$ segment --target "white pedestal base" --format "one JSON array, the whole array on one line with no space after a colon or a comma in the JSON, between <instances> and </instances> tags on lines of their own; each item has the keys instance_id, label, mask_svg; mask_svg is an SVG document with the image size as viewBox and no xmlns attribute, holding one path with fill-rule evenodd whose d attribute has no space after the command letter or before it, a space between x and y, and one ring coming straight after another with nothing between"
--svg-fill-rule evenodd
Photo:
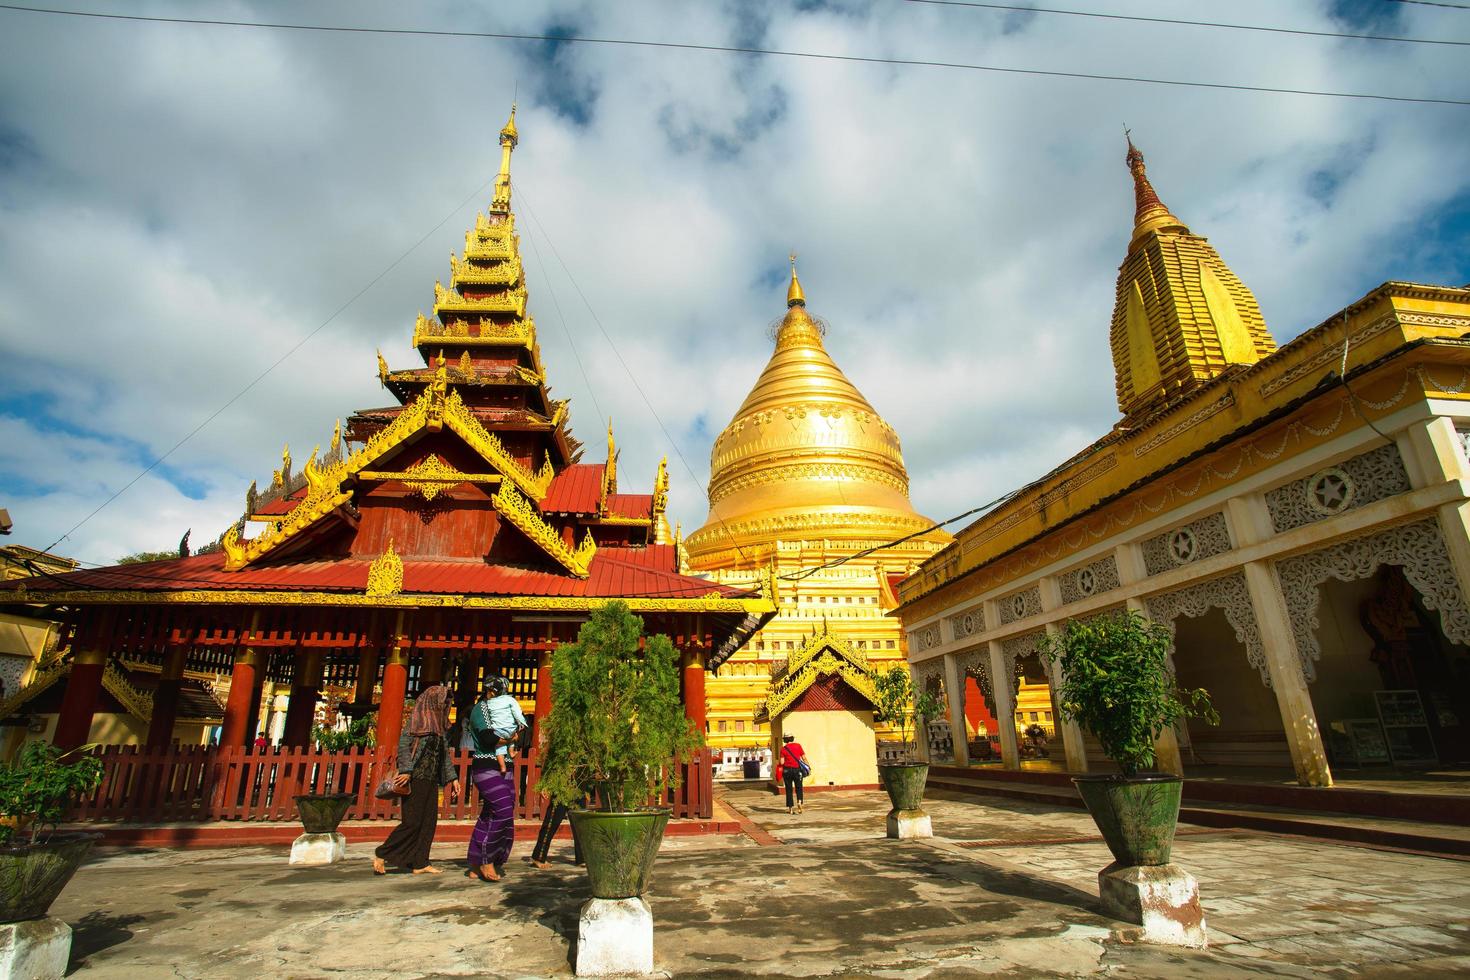
<instances>
[{"instance_id":1,"label":"white pedestal base","mask_svg":"<svg viewBox=\"0 0 1470 980\"><path fill-rule=\"evenodd\" d=\"M1158 866L1124 866L1114 863L1101 871L1098 876L1100 895L1105 912L1116 918L1143 926L1137 937L1141 942L1192 947L1205 947L1207 943L1206 921L1199 903L1197 881L1182 868L1173 864Z\"/></svg>"},{"instance_id":2,"label":"white pedestal base","mask_svg":"<svg viewBox=\"0 0 1470 980\"><path fill-rule=\"evenodd\" d=\"M653 973L653 923L650 910L643 900L637 897L624 899L590 899L581 909L575 967L576 976L604 976Z\"/></svg>"},{"instance_id":3,"label":"white pedestal base","mask_svg":"<svg viewBox=\"0 0 1470 980\"><path fill-rule=\"evenodd\" d=\"M293 843L288 864L295 866L325 865L340 862L346 858L346 840L343 834L334 832L329 834L301 834Z\"/></svg>"},{"instance_id":4,"label":"white pedestal base","mask_svg":"<svg viewBox=\"0 0 1470 980\"><path fill-rule=\"evenodd\" d=\"M933 836L931 818L923 809L913 809L911 810L891 810L887 818L887 837L894 839L929 838Z\"/></svg>"},{"instance_id":5,"label":"white pedestal base","mask_svg":"<svg viewBox=\"0 0 1470 980\"><path fill-rule=\"evenodd\" d=\"M12 923L0 924L0 977L33 980L61 980L66 973L72 941L72 928L57 918L45 917L40 919Z\"/></svg>"}]
</instances>

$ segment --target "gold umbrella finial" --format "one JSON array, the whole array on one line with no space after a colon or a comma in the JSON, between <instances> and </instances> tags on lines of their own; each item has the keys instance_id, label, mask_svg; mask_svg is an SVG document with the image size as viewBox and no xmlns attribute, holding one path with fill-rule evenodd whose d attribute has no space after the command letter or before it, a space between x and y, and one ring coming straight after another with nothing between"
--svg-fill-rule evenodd
<instances>
[{"instance_id":1,"label":"gold umbrella finial","mask_svg":"<svg viewBox=\"0 0 1470 980\"><path fill-rule=\"evenodd\" d=\"M791 263L791 280L787 297L788 308L800 305L804 307L806 305L804 293L797 274L796 267L797 254L793 251L788 255Z\"/></svg>"}]
</instances>

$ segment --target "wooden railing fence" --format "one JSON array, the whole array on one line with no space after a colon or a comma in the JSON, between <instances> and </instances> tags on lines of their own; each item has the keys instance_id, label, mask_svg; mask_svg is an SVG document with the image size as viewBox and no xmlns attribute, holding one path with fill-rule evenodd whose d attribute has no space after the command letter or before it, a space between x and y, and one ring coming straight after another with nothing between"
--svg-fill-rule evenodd
<instances>
[{"instance_id":1,"label":"wooden railing fence","mask_svg":"<svg viewBox=\"0 0 1470 980\"><path fill-rule=\"evenodd\" d=\"M97 750L103 764L103 777L98 789L77 802L68 818L74 822L113 821L161 823L218 820L291 821L297 817L293 796L308 793L350 793L355 797L345 820L397 819L398 802L378 799L373 794L380 780L395 771L393 752L368 749L327 752L311 748L247 748L204 746L170 747L110 746ZM713 755L704 750L683 767L683 784L663 802L673 808L675 818L711 818ZM541 773L534 751L517 761L517 820L540 819L547 800L533 791ZM464 791L456 803L441 795L440 818L458 820L476 818L481 804L470 779L471 754L462 750L453 754Z\"/></svg>"}]
</instances>

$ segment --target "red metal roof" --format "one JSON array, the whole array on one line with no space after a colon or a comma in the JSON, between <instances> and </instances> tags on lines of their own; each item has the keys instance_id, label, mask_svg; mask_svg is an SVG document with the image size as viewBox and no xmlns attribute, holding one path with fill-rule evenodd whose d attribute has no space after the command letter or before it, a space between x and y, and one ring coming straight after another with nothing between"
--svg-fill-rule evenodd
<instances>
[{"instance_id":1,"label":"red metal roof","mask_svg":"<svg viewBox=\"0 0 1470 980\"><path fill-rule=\"evenodd\" d=\"M291 512L305 496L308 488L304 486L295 491L257 508L252 516L282 516Z\"/></svg>"},{"instance_id":2,"label":"red metal roof","mask_svg":"<svg viewBox=\"0 0 1470 980\"><path fill-rule=\"evenodd\" d=\"M558 472L549 486L540 506L543 512L593 514L598 512L600 502L604 464L572 464Z\"/></svg>"},{"instance_id":3,"label":"red metal roof","mask_svg":"<svg viewBox=\"0 0 1470 980\"><path fill-rule=\"evenodd\" d=\"M740 595L742 590L720 586L708 580L678 574L674 569L674 550L670 545L645 548L601 547L594 556L587 580L543 570L486 564L482 559L420 560L404 557L404 593L475 595L521 595L608 598L672 597L697 598L711 594ZM3 583L0 588L13 589L23 584L33 591L75 590L138 591L227 590L264 591L365 591L371 559L347 558L254 566L233 572L224 571L222 552L190 557L88 570Z\"/></svg>"},{"instance_id":4,"label":"red metal roof","mask_svg":"<svg viewBox=\"0 0 1470 980\"><path fill-rule=\"evenodd\" d=\"M607 503L608 516L631 518L651 519L653 494L610 494Z\"/></svg>"}]
</instances>

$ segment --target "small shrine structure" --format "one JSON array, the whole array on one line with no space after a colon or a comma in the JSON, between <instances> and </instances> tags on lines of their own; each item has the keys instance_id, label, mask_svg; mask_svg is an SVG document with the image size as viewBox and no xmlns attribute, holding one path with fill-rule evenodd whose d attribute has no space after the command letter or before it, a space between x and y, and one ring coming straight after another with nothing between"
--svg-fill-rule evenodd
<instances>
[{"instance_id":1,"label":"small shrine structure","mask_svg":"<svg viewBox=\"0 0 1470 980\"><path fill-rule=\"evenodd\" d=\"M785 735L793 735L810 757L813 773L807 789L878 788L875 678L866 656L823 623L794 655L773 665L767 697L756 705L754 715L758 723L769 725L771 754L777 759Z\"/></svg>"},{"instance_id":2,"label":"small shrine structure","mask_svg":"<svg viewBox=\"0 0 1470 980\"><path fill-rule=\"evenodd\" d=\"M68 748L89 741L106 672L115 665L149 664L159 671L147 743L160 767L168 760L181 680L189 672L231 675L218 752L238 762L251 756L264 680L290 685L282 742L287 749L308 750L318 697L325 684L356 690L349 713L375 712L378 751L392 752L402 728L406 700L431 683L448 683L460 708L471 703L486 672L505 674L535 723L550 709L550 653L573 638L590 611L611 600L624 600L651 633L667 633L683 656L683 695L690 720L705 729L705 666L731 654L775 612L769 575L735 586L682 575L667 524L668 468L660 463L650 492L629 492L610 426L605 461L582 462L583 446L571 435L567 402L551 397L537 339L511 204L511 157L518 138L514 111L500 134L502 156L490 206L465 234L463 253L451 256L449 284L434 285L432 315L418 315L411 338L423 366L395 370L378 354L378 378L397 404L359 411L296 471L288 449L266 492L248 491L244 515L210 548L189 557L25 579L0 585L0 607L29 607L61 623L66 686L53 741ZM701 758L675 807L678 814L708 816L708 767ZM211 802L175 809L199 818L235 806L247 790L217 790ZM380 815L366 786L356 815Z\"/></svg>"}]
</instances>

